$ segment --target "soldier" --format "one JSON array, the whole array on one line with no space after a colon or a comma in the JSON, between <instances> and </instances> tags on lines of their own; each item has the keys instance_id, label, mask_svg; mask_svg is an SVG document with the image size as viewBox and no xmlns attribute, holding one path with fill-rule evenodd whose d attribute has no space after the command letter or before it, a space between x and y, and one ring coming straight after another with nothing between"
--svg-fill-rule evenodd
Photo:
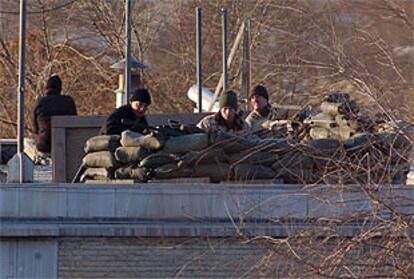
<instances>
[{"instance_id":1,"label":"soldier","mask_svg":"<svg viewBox=\"0 0 414 279\"><path fill-rule=\"evenodd\" d=\"M145 115L151 102L151 97L147 89L136 89L133 93L128 104L120 107L113 112L107 119L100 132L101 135L120 135L124 131L129 129L135 132L144 133L144 130L149 126L147 121Z\"/></svg>"},{"instance_id":2,"label":"soldier","mask_svg":"<svg viewBox=\"0 0 414 279\"><path fill-rule=\"evenodd\" d=\"M51 129L50 122L52 116L67 115L76 115L77 113L76 106L71 96L61 95L62 82L58 75L53 75L48 79L46 87L46 95L37 100L34 108L32 112L32 122L34 127L34 131L36 135L35 142L36 149L42 153L48 154L51 150Z\"/></svg>"},{"instance_id":3,"label":"soldier","mask_svg":"<svg viewBox=\"0 0 414 279\"><path fill-rule=\"evenodd\" d=\"M232 132L236 133L244 130L248 127L241 117L237 114L238 104L237 95L234 91L228 90L222 94L220 98L219 103L220 110L215 114L207 116L200 121L197 125L200 128L210 132L224 131L225 132Z\"/></svg>"},{"instance_id":4,"label":"soldier","mask_svg":"<svg viewBox=\"0 0 414 279\"><path fill-rule=\"evenodd\" d=\"M270 137L273 135L270 129L274 128L272 126L276 120L284 120L288 119L289 115L289 111L285 109L276 108L271 106L269 102L269 96L267 91L265 87L261 85L256 85L253 89L251 93L249 101L253 110L249 113L245 120L251 130L256 133L262 138L266 137Z\"/></svg>"}]
</instances>

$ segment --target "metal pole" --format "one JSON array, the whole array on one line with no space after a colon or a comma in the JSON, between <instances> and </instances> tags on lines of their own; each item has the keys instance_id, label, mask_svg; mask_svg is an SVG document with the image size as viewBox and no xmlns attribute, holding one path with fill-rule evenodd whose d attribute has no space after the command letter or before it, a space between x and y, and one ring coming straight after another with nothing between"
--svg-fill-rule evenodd
<instances>
[{"instance_id":1,"label":"metal pole","mask_svg":"<svg viewBox=\"0 0 414 279\"><path fill-rule=\"evenodd\" d=\"M3 25L3 18L2 20L3 16L2 15L4 14L0 13L0 34L4 34ZM0 10L3 10L3 6L1 5L3 5L1 1L0 2ZM3 35L0 35L0 39L2 36Z\"/></svg>"},{"instance_id":2,"label":"metal pole","mask_svg":"<svg viewBox=\"0 0 414 279\"><path fill-rule=\"evenodd\" d=\"M197 72L197 77L198 97L198 101L199 113L203 112L202 111L202 17L201 8L197 6L196 11L196 50Z\"/></svg>"},{"instance_id":3,"label":"metal pole","mask_svg":"<svg viewBox=\"0 0 414 279\"><path fill-rule=\"evenodd\" d=\"M244 28L243 43L243 51L242 70L241 91L241 97L247 101L245 109L247 110L251 107L248 101L249 100L250 88L250 40L250 21L249 17L245 17L244 21L244 25L245 29Z\"/></svg>"},{"instance_id":4,"label":"metal pole","mask_svg":"<svg viewBox=\"0 0 414 279\"><path fill-rule=\"evenodd\" d=\"M235 40L230 51L228 58L227 68L231 68L230 67L235 56L238 48L243 37L244 31L244 22L241 23L243 24L241 24ZM216 87L214 94L213 99L210 104L208 110L210 113L213 108L221 89L223 85L223 77L221 74L219 82Z\"/></svg>"},{"instance_id":5,"label":"metal pole","mask_svg":"<svg viewBox=\"0 0 414 279\"><path fill-rule=\"evenodd\" d=\"M20 0L20 7L19 46L19 66L18 89L17 88L18 96L18 130L17 128L18 147L17 149L19 161L19 173L20 183L24 183L24 91L25 69L25 57L26 23L26 0Z\"/></svg>"},{"instance_id":6,"label":"metal pole","mask_svg":"<svg viewBox=\"0 0 414 279\"><path fill-rule=\"evenodd\" d=\"M223 92L225 92L228 88L228 83L227 64L227 10L223 8L221 11L222 11L222 41L223 55L222 59L223 67Z\"/></svg>"},{"instance_id":7,"label":"metal pole","mask_svg":"<svg viewBox=\"0 0 414 279\"><path fill-rule=\"evenodd\" d=\"M126 35L125 42L125 82L124 101L124 105L128 103L130 95L131 81L131 75L130 71L131 67L131 58L130 60L131 54L131 0L126 0L125 5L125 37Z\"/></svg>"}]
</instances>

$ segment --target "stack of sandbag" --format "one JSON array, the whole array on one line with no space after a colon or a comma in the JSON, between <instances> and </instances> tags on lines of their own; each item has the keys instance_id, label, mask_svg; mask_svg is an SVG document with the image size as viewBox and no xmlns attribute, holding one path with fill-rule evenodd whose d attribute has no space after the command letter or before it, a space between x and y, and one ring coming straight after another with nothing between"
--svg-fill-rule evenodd
<instances>
[{"instance_id":1,"label":"stack of sandbag","mask_svg":"<svg viewBox=\"0 0 414 279\"><path fill-rule=\"evenodd\" d=\"M366 133L356 135L344 142L334 139L319 139L311 140L305 143L300 143L292 144L290 149L285 149L285 152L275 152L277 160L271 166L277 177L282 178L286 184L370 184L374 183L379 184L406 184L407 173L410 171L409 155L412 145L408 139L399 133L380 133L374 134Z\"/></svg>"},{"instance_id":2,"label":"stack of sandbag","mask_svg":"<svg viewBox=\"0 0 414 279\"><path fill-rule=\"evenodd\" d=\"M254 179L274 179L276 175L271 166L277 158L278 150L282 151L287 145L285 140L264 140L259 142L243 137L221 132L211 134L198 131L185 133L177 133L168 130L168 136L164 133L153 133L145 135L127 130L123 132L118 140L119 144L113 152L99 153L103 158L99 172L95 170L93 177L89 170L86 179L131 179L138 182L145 182L152 179L164 179L208 177L211 182L219 182L231 180L246 181ZM84 161L88 163L88 171L91 166L91 155L87 154ZM109 160L112 164L110 169L104 168L109 164ZM93 166L97 166L96 161ZM91 138L88 142L95 139Z\"/></svg>"},{"instance_id":3,"label":"stack of sandbag","mask_svg":"<svg viewBox=\"0 0 414 279\"><path fill-rule=\"evenodd\" d=\"M188 177L196 178L199 177L209 177L211 182L218 182L230 179L230 169L228 153L226 153L226 149L232 149L244 148L243 143L238 143L236 138L230 137L226 137L221 133L217 134L201 133L193 133L191 134L183 135L169 138L165 143L162 152L177 159L176 161L158 167L153 170L153 177L157 179L166 179Z\"/></svg>"},{"instance_id":4,"label":"stack of sandbag","mask_svg":"<svg viewBox=\"0 0 414 279\"><path fill-rule=\"evenodd\" d=\"M118 166L118 163L115 158L114 153L116 149L120 146L120 137L117 135L103 135L99 136L96 136L89 139L87 141L84 148L86 154L83 160L83 164L86 169L82 175L80 180L83 182L87 180L107 180L112 179L114 171Z\"/></svg>"},{"instance_id":5,"label":"stack of sandbag","mask_svg":"<svg viewBox=\"0 0 414 279\"><path fill-rule=\"evenodd\" d=\"M345 93L333 93L326 96L320 106L321 112L305 120L304 123L309 125L312 127L309 134L311 139L323 139L330 138L345 141L357 133L358 129L357 113L359 112L359 108L357 104L354 100L351 100L349 94Z\"/></svg>"},{"instance_id":6,"label":"stack of sandbag","mask_svg":"<svg viewBox=\"0 0 414 279\"><path fill-rule=\"evenodd\" d=\"M115 178L120 179L131 179L143 182L153 178L160 179L165 179L181 177L189 177L206 176L206 175L195 172L193 166L184 164L182 158L189 158L191 153L196 153L207 148L209 144L209 134L197 132L195 133L174 133L174 130L169 131L167 136L161 133L155 133L144 135L127 130L121 134L121 142L122 146L117 149L115 155L116 159L123 165L115 171Z\"/></svg>"},{"instance_id":7,"label":"stack of sandbag","mask_svg":"<svg viewBox=\"0 0 414 279\"><path fill-rule=\"evenodd\" d=\"M281 175L276 172L271 166L281 159L279 158L291 150L291 146L286 139L275 139L271 140L264 140L256 141L253 146L248 146L240 151L232 150L229 154L229 161L231 165L231 179L242 182L253 180L267 180L280 179Z\"/></svg>"},{"instance_id":8,"label":"stack of sandbag","mask_svg":"<svg viewBox=\"0 0 414 279\"><path fill-rule=\"evenodd\" d=\"M365 183L400 184L406 184L407 173L410 171L409 154L413 146L409 139L402 133L388 131L390 132L370 133L365 133L354 136L344 143L344 145L347 155L347 161L342 162L350 172L354 174L352 178L352 182Z\"/></svg>"},{"instance_id":9,"label":"stack of sandbag","mask_svg":"<svg viewBox=\"0 0 414 279\"><path fill-rule=\"evenodd\" d=\"M378 183L404 183L409 168L408 153L412 146L409 140L395 130L390 130L373 133L360 133L343 140L332 138L311 139L305 142L292 142L286 139L260 139L230 134L224 132L210 133L195 131L185 133L173 129L162 132L154 132L145 135L127 130L120 136L100 136L89 139L85 147L86 155L83 162L87 168L82 180L93 179L131 179L138 182L144 182L154 179L158 180L180 178L209 177L211 182L236 181L244 183L254 180L266 180L281 179L288 184L311 184L328 183L339 184Z\"/></svg>"},{"instance_id":10,"label":"stack of sandbag","mask_svg":"<svg viewBox=\"0 0 414 279\"><path fill-rule=\"evenodd\" d=\"M342 155L341 143L335 139L318 139L316 140L311 140L306 143L302 143L290 144L290 148L285 150L283 153L279 152L277 159L271 166L278 177L282 178L285 183L290 184L300 184L323 183L327 183L327 178L326 174L330 173L334 170L336 166L330 163L334 160L338 160Z\"/></svg>"},{"instance_id":11,"label":"stack of sandbag","mask_svg":"<svg viewBox=\"0 0 414 279\"><path fill-rule=\"evenodd\" d=\"M270 166L277 160L278 152L283 152L290 147L286 139L273 139L263 140L248 134L244 135L235 135L220 131L210 135L210 143L207 148L198 152L187 153L180 163L187 167L192 165L192 176L200 177L205 176L209 177L212 182L233 181L237 181L243 183L248 183L253 180L270 180L278 178L276 174Z\"/></svg>"}]
</instances>

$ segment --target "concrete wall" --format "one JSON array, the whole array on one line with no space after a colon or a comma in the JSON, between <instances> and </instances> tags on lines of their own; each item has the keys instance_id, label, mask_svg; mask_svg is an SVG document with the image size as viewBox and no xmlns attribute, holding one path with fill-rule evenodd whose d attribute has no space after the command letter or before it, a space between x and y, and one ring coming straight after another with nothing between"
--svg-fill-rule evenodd
<instances>
[{"instance_id":1,"label":"concrete wall","mask_svg":"<svg viewBox=\"0 0 414 279\"><path fill-rule=\"evenodd\" d=\"M115 228L118 234L155 237L160 236L232 236L243 231L255 234L264 233L281 237L304 226L311 220L327 218L335 218L349 221L342 226L338 225L338 232L345 235L352 235L362 221L355 217L375 210L380 217L389 218L393 215L388 206L405 214L413 214L413 186L374 187L375 195L388 205L380 207L361 186L336 187L331 185L317 186L310 188L294 185L182 184L153 184L103 185L65 184L5 184L0 187L0 217L3 222L0 231L1 236L57 236L92 235L98 232L102 235L112 235ZM268 221L279 220L277 225Z\"/></svg>"},{"instance_id":2,"label":"concrete wall","mask_svg":"<svg viewBox=\"0 0 414 279\"><path fill-rule=\"evenodd\" d=\"M256 264L266 258L270 252L258 243L245 243L239 240L266 237L286 238L296 233L310 229L322 237L333 234L339 237L355 236L362 230L375 226L377 220L391 218L400 213L409 218L414 217L414 188L409 186L339 186L329 185L306 187L300 185L186 184L83 185L69 184L0 184L0 274L7 274L8 278L114 278L160 277L204 277L225 278L257 275ZM327 219L336 219L332 231L317 230L325 226ZM298 269L293 262L285 261L280 268ZM372 220L367 218L372 212L376 213ZM414 236L413 230L408 230L408 235ZM377 198L386 206L378 205Z\"/></svg>"},{"instance_id":3,"label":"concrete wall","mask_svg":"<svg viewBox=\"0 0 414 279\"><path fill-rule=\"evenodd\" d=\"M35 238L23 239L6 239L2 238L0 241L0 278L36 278L40 279L57 278L57 266L58 243L56 239L39 239Z\"/></svg>"},{"instance_id":4,"label":"concrete wall","mask_svg":"<svg viewBox=\"0 0 414 279\"><path fill-rule=\"evenodd\" d=\"M273 240L269 239L252 240L231 238L87 238L61 238L59 247L58 278L65 278L329 278L363 278L369 274L373 278L392 278L396 277L392 267L375 262L375 256L382 242L377 240L368 241L370 245L354 247L336 268L332 268L330 275L324 276L317 272L320 265L322 272L330 269L326 256L335 254L341 239L334 240L314 239L312 244L304 242L289 240L290 247L282 242L278 245L278 239ZM296 256L291 252L295 250Z\"/></svg>"},{"instance_id":5,"label":"concrete wall","mask_svg":"<svg viewBox=\"0 0 414 279\"><path fill-rule=\"evenodd\" d=\"M215 238L210 239L198 238L168 238L162 239L138 238L91 238L87 239L71 238L69 239L61 239L59 253L58 272L59 278L238 278L245 274L256 274L256 269L250 269L266 255L267 250L263 245L249 244L244 243L234 238L229 239Z\"/></svg>"}]
</instances>

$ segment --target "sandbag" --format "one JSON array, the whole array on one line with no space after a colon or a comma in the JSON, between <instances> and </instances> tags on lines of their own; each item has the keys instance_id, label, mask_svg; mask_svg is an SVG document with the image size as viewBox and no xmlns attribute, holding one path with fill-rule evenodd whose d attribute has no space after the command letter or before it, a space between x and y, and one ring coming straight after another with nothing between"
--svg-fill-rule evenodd
<instances>
[{"instance_id":1,"label":"sandbag","mask_svg":"<svg viewBox=\"0 0 414 279\"><path fill-rule=\"evenodd\" d=\"M299 169L295 168L297 169L285 169L278 173L277 172L278 177L282 178L285 184L309 184L317 182L317 181L322 183L323 179L322 175L317 173L313 170L309 169Z\"/></svg>"},{"instance_id":2,"label":"sandbag","mask_svg":"<svg viewBox=\"0 0 414 279\"><path fill-rule=\"evenodd\" d=\"M329 130L330 136L332 138L337 139L341 141L345 141L349 139L352 136L356 134L356 130L355 130L350 127L347 126L343 127L336 127Z\"/></svg>"},{"instance_id":3,"label":"sandbag","mask_svg":"<svg viewBox=\"0 0 414 279\"><path fill-rule=\"evenodd\" d=\"M390 147L398 149L405 149L408 147L412 146L412 145L407 137L402 134L398 133L393 133L381 132L383 133L379 133L375 134L374 139L376 143L385 147Z\"/></svg>"},{"instance_id":4,"label":"sandbag","mask_svg":"<svg viewBox=\"0 0 414 279\"><path fill-rule=\"evenodd\" d=\"M139 139L143 136L144 136L143 134L129 130L126 130L121 133L121 137L120 141L122 146L126 147L130 146L131 147L136 147L140 146L139 141Z\"/></svg>"},{"instance_id":5,"label":"sandbag","mask_svg":"<svg viewBox=\"0 0 414 279\"><path fill-rule=\"evenodd\" d=\"M314 140L309 140L306 144L307 146L311 148L312 151L317 151L315 152L323 154L327 153L331 154L335 152L341 147L341 142L336 139L312 139Z\"/></svg>"},{"instance_id":6,"label":"sandbag","mask_svg":"<svg viewBox=\"0 0 414 279\"><path fill-rule=\"evenodd\" d=\"M221 163L217 163L219 164L209 164L199 165L194 168L191 177L209 177L211 181L215 183L215 182L226 181L229 177L229 172L230 168L229 164Z\"/></svg>"},{"instance_id":7,"label":"sandbag","mask_svg":"<svg viewBox=\"0 0 414 279\"><path fill-rule=\"evenodd\" d=\"M311 139L324 139L331 138L336 139L341 141L345 141L347 140L357 132L349 127L338 127L326 129L326 128L317 127L313 127L312 129L311 127L309 134Z\"/></svg>"},{"instance_id":8,"label":"sandbag","mask_svg":"<svg viewBox=\"0 0 414 279\"><path fill-rule=\"evenodd\" d=\"M95 136L87 140L84 149L85 153L89 153L101 151L111 151L113 152L116 148L120 146L120 136L118 135L98 135L100 136Z\"/></svg>"},{"instance_id":9,"label":"sandbag","mask_svg":"<svg viewBox=\"0 0 414 279\"><path fill-rule=\"evenodd\" d=\"M240 152L242 153L237 153L231 156L229 160L230 164L253 164L270 166L271 165L276 161L278 156L270 152Z\"/></svg>"},{"instance_id":10,"label":"sandbag","mask_svg":"<svg viewBox=\"0 0 414 279\"><path fill-rule=\"evenodd\" d=\"M190 169L182 167L178 167L177 164L167 164L153 170L152 176L157 179L169 179L183 177L190 177L192 172Z\"/></svg>"},{"instance_id":11,"label":"sandbag","mask_svg":"<svg viewBox=\"0 0 414 279\"><path fill-rule=\"evenodd\" d=\"M341 103L335 103L323 102L321 103L320 108L322 112L330 115L335 116L338 114L355 115L359 112L359 108L357 104L354 100L349 101Z\"/></svg>"},{"instance_id":12,"label":"sandbag","mask_svg":"<svg viewBox=\"0 0 414 279\"><path fill-rule=\"evenodd\" d=\"M255 147L256 150L260 150L262 152L270 152L275 155L282 154L291 150L295 149L295 145L291 143L285 138L276 138L278 139L272 138L268 138L260 141L259 141Z\"/></svg>"},{"instance_id":13,"label":"sandbag","mask_svg":"<svg viewBox=\"0 0 414 279\"><path fill-rule=\"evenodd\" d=\"M319 170L323 170L341 160L345 155L345 153L340 142L335 139L319 139L315 140L311 140L303 147L301 151L304 156L310 158L314 164L303 164L302 168L310 168L314 166Z\"/></svg>"},{"instance_id":14,"label":"sandbag","mask_svg":"<svg viewBox=\"0 0 414 279\"><path fill-rule=\"evenodd\" d=\"M345 149L349 151L361 148L366 148L373 144L374 139L374 135L369 133L360 133L351 137L344 142L344 145Z\"/></svg>"},{"instance_id":15,"label":"sandbag","mask_svg":"<svg viewBox=\"0 0 414 279\"><path fill-rule=\"evenodd\" d=\"M110 168L114 168L117 166L117 162L115 158L111 152L107 151L98 151L100 152L95 152L87 154L86 155L83 159L83 164L88 168L105 168L109 169Z\"/></svg>"},{"instance_id":16,"label":"sandbag","mask_svg":"<svg viewBox=\"0 0 414 279\"><path fill-rule=\"evenodd\" d=\"M147 148L140 146L138 147L118 147L116 150L114 155L117 161L118 161L125 164L130 163L139 162L150 154L150 152Z\"/></svg>"},{"instance_id":17,"label":"sandbag","mask_svg":"<svg viewBox=\"0 0 414 279\"><path fill-rule=\"evenodd\" d=\"M191 151L198 151L203 149L207 147L209 142L209 137L207 133L199 133L193 134L185 135L174 137L169 138L165 143L163 150L168 153L180 154L185 153Z\"/></svg>"},{"instance_id":18,"label":"sandbag","mask_svg":"<svg viewBox=\"0 0 414 279\"><path fill-rule=\"evenodd\" d=\"M294 150L296 151L289 152L282 156L276 157L276 161L272 164L271 168L275 171L279 171L282 169L288 169L301 168L299 169L307 168L311 168L314 164L314 159L307 154L302 150Z\"/></svg>"},{"instance_id":19,"label":"sandbag","mask_svg":"<svg viewBox=\"0 0 414 279\"><path fill-rule=\"evenodd\" d=\"M329 134L330 136L329 130L328 130L324 128L318 127L314 127L310 129L309 134L311 139L322 139L329 138Z\"/></svg>"},{"instance_id":20,"label":"sandbag","mask_svg":"<svg viewBox=\"0 0 414 279\"><path fill-rule=\"evenodd\" d=\"M349 127L354 130L357 130L358 128L358 121L353 119L347 119L345 115L341 114L339 114L335 116L335 121L339 127Z\"/></svg>"},{"instance_id":21,"label":"sandbag","mask_svg":"<svg viewBox=\"0 0 414 279\"><path fill-rule=\"evenodd\" d=\"M154 171L164 172L168 172L176 170L180 168L177 163L168 163L170 164L165 164L153 170Z\"/></svg>"},{"instance_id":22,"label":"sandbag","mask_svg":"<svg viewBox=\"0 0 414 279\"><path fill-rule=\"evenodd\" d=\"M132 167L130 170L130 175L131 179L134 179L135 181L144 182L148 181L149 177L149 171L147 168L143 167Z\"/></svg>"},{"instance_id":23,"label":"sandbag","mask_svg":"<svg viewBox=\"0 0 414 279\"><path fill-rule=\"evenodd\" d=\"M176 163L179 159L178 157L171 154L169 154L162 152L157 153L151 154L140 161L139 166L140 167L151 168L155 168L168 164Z\"/></svg>"},{"instance_id":24,"label":"sandbag","mask_svg":"<svg viewBox=\"0 0 414 279\"><path fill-rule=\"evenodd\" d=\"M125 131L121 133L121 142L122 146L127 147L137 147L141 146L146 148L150 150L158 150L162 148L164 144L165 140L160 134L153 134L143 135L139 133L128 130Z\"/></svg>"},{"instance_id":25,"label":"sandbag","mask_svg":"<svg viewBox=\"0 0 414 279\"><path fill-rule=\"evenodd\" d=\"M246 138L219 131L216 135L211 135L212 146L223 149L224 152L229 153L234 153L242 151L253 147L257 145L258 141L250 140Z\"/></svg>"},{"instance_id":26,"label":"sandbag","mask_svg":"<svg viewBox=\"0 0 414 279\"><path fill-rule=\"evenodd\" d=\"M114 175L115 179L131 179L131 172L132 166L127 166L129 167L121 167L115 170L115 171Z\"/></svg>"},{"instance_id":27,"label":"sandbag","mask_svg":"<svg viewBox=\"0 0 414 279\"><path fill-rule=\"evenodd\" d=\"M85 182L87 180L109 180L112 176L112 171L109 170L104 168L87 168L82 175L80 180L81 182Z\"/></svg>"},{"instance_id":28,"label":"sandbag","mask_svg":"<svg viewBox=\"0 0 414 279\"><path fill-rule=\"evenodd\" d=\"M341 108L342 103L336 103L326 102L322 102L320 106L321 111L325 114L332 115L330 116L334 116L338 114L339 114L340 106Z\"/></svg>"},{"instance_id":29,"label":"sandbag","mask_svg":"<svg viewBox=\"0 0 414 279\"><path fill-rule=\"evenodd\" d=\"M208 148L208 149L201 151L191 151L187 153L183 156L181 161L180 164L189 165L197 165L204 164L217 163L221 163L228 162L228 157L221 148Z\"/></svg>"},{"instance_id":30,"label":"sandbag","mask_svg":"<svg viewBox=\"0 0 414 279\"><path fill-rule=\"evenodd\" d=\"M235 166L233 170L233 176L235 180L241 181L245 181L257 179L272 179L276 177L276 172L274 171L270 168L262 165L250 164L240 164L236 166Z\"/></svg>"},{"instance_id":31,"label":"sandbag","mask_svg":"<svg viewBox=\"0 0 414 279\"><path fill-rule=\"evenodd\" d=\"M322 112L304 120L304 123L307 124L311 125L311 127L319 127L327 129L329 129L337 126L334 116L331 115L323 112Z\"/></svg>"}]
</instances>

